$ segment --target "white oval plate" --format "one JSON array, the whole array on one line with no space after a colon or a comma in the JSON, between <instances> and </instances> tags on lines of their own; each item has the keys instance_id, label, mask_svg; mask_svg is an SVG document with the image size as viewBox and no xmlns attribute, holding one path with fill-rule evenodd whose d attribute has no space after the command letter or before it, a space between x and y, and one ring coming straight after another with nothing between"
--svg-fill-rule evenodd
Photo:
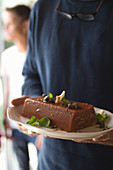
<instances>
[{"instance_id":1,"label":"white oval plate","mask_svg":"<svg viewBox=\"0 0 113 170\"><path fill-rule=\"evenodd\" d=\"M53 128L46 128L38 126L38 123L36 126L32 126L25 123L30 119L26 119L25 117L20 116L20 114L22 110L23 105L19 105L21 106L11 107L9 107L7 111L8 117L11 120L23 125L27 129L40 134L56 138L65 139L69 140L76 139L80 140L84 139L88 139L95 138L101 136L110 131L113 130L113 114L110 112L106 110L104 110L104 114L106 114L108 115L108 119L107 117L105 124L107 127L107 129L98 128L100 127L98 125L92 126L89 127L76 132L68 132L60 130ZM98 113L102 111L102 109L95 108L96 113Z\"/></svg>"}]
</instances>

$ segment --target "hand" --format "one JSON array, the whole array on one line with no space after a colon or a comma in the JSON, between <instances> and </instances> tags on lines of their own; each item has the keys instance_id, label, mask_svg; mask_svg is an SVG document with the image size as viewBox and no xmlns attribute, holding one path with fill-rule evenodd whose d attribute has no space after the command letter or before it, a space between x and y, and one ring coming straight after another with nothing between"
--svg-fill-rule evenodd
<instances>
[{"instance_id":1,"label":"hand","mask_svg":"<svg viewBox=\"0 0 113 170\"><path fill-rule=\"evenodd\" d=\"M104 135L100 137L96 138L93 138L93 141L96 143L108 145L112 145L113 147L113 130L110 131Z\"/></svg>"},{"instance_id":2,"label":"hand","mask_svg":"<svg viewBox=\"0 0 113 170\"><path fill-rule=\"evenodd\" d=\"M100 144L109 145L113 146L113 130L110 131L103 135L99 137L90 139L88 140L72 140L76 142L87 143L96 143Z\"/></svg>"},{"instance_id":3,"label":"hand","mask_svg":"<svg viewBox=\"0 0 113 170\"><path fill-rule=\"evenodd\" d=\"M30 130L29 130L20 124L18 124L18 129L20 130L25 134L29 136L35 136L39 135L39 134Z\"/></svg>"}]
</instances>

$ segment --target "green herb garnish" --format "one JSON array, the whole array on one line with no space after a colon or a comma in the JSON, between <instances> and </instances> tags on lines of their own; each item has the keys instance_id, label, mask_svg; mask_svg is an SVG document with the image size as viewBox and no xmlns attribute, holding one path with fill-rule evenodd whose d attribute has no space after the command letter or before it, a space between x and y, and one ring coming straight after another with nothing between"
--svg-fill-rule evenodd
<instances>
[{"instance_id":1,"label":"green herb garnish","mask_svg":"<svg viewBox=\"0 0 113 170\"><path fill-rule=\"evenodd\" d=\"M62 100L62 104L66 106L68 106L69 103L70 105L70 103L67 99L63 98Z\"/></svg>"},{"instance_id":2,"label":"green herb garnish","mask_svg":"<svg viewBox=\"0 0 113 170\"><path fill-rule=\"evenodd\" d=\"M53 94L49 92L49 98L52 99L53 98Z\"/></svg>"},{"instance_id":3,"label":"green herb garnish","mask_svg":"<svg viewBox=\"0 0 113 170\"><path fill-rule=\"evenodd\" d=\"M100 121L105 121L106 117L107 119L107 114L103 115L98 113L96 113L97 120Z\"/></svg>"},{"instance_id":4,"label":"green herb garnish","mask_svg":"<svg viewBox=\"0 0 113 170\"><path fill-rule=\"evenodd\" d=\"M37 120L35 116L32 116L30 120L26 122L27 124L34 125L36 124L38 120Z\"/></svg>"},{"instance_id":5,"label":"green herb garnish","mask_svg":"<svg viewBox=\"0 0 113 170\"><path fill-rule=\"evenodd\" d=\"M107 117L107 114L103 115L99 113L96 113L97 123L101 126L99 127L104 128L105 124L105 121Z\"/></svg>"},{"instance_id":6,"label":"green herb garnish","mask_svg":"<svg viewBox=\"0 0 113 170\"><path fill-rule=\"evenodd\" d=\"M39 120L39 125L43 127L48 127L50 124L50 119L49 119L46 117L43 118Z\"/></svg>"},{"instance_id":7,"label":"green herb garnish","mask_svg":"<svg viewBox=\"0 0 113 170\"><path fill-rule=\"evenodd\" d=\"M49 119L46 117L43 118L39 120L38 118L37 120L35 116L32 116L30 120L26 122L28 124L33 126L38 122L40 123L38 124L42 127L48 127L50 124L50 119Z\"/></svg>"}]
</instances>

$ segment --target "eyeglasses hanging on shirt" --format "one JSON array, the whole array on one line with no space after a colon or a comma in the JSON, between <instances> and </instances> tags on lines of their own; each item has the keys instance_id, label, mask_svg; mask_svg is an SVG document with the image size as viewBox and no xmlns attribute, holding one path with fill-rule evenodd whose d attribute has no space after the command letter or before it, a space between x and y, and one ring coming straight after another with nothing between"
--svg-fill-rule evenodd
<instances>
[{"instance_id":1,"label":"eyeglasses hanging on shirt","mask_svg":"<svg viewBox=\"0 0 113 170\"><path fill-rule=\"evenodd\" d=\"M91 13L90 12L84 13L70 13L63 11L60 10L60 8L59 10L57 6L56 11L57 12L61 15L70 20L71 20L75 17L79 18L80 20L87 21L91 21L95 20L95 16L99 10L103 2L103 0L101 0L97 8L96 8L95 12Z\"/></svg>"}]
</instances>

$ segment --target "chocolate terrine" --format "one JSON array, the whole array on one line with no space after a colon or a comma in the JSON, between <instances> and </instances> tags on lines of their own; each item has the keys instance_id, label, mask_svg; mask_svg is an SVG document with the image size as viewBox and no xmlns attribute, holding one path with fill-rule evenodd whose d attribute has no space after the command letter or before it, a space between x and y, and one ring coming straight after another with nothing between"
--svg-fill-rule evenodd
<instances>
[{"instance_id":1,"label":"chocolate terrine","mask_svg":"<svg viewBox=\"0 0 113 170\"><path fill-rule=\"evenodd\" d=\"M94 125L97 123L96 115L93 105L92 105L85 103L70 101L66 100L64 96L65 94L64 90L63 93L59 96L54 97L50 95L43 95L39 97L25 99L23 109L21 115L22 116L28 118L32 118L30 117L34 116L38 119L45 117L49 118L51 123L50 124L53 128L55 127L68 132L75 132L78 130Z\"/></svg>"}]
</instances>

